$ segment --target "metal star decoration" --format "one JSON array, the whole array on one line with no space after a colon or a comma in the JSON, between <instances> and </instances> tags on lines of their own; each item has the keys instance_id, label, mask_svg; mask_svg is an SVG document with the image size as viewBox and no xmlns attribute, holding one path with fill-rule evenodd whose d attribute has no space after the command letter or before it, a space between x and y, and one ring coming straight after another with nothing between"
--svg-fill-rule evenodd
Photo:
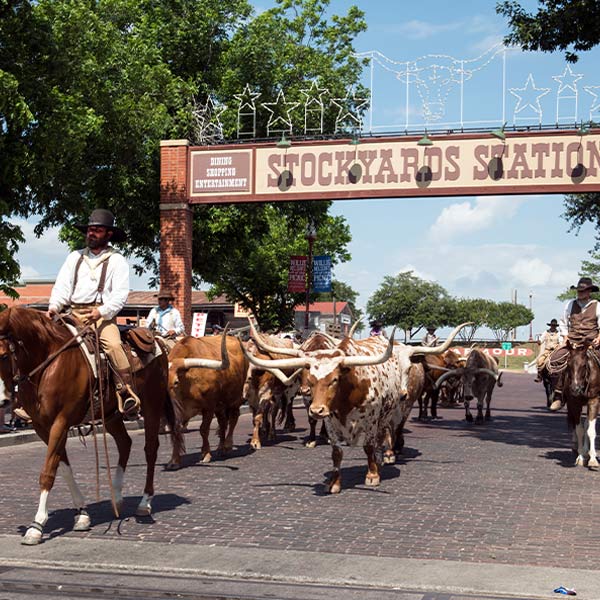
<instances>
[{"instance_id":1,"label":"metal star decoration","mask_svg":"<svg viewBox=\"0 0 600 600\"><path fill-rule=\"evenodd\" d=\"M559 83L559 88L557 92L559 96L567 90L571 90L576 97L578 92L576 82L583 78L583 74L574 74L571 68L568 64L563 71L562 75L552 76L552 78Z\"/></svg>"},{"instance_id":2,"label":"metal star decoration","mask_svg":"<svg viewBox=\"0 0 600 600\"><path fill-rule=\"evenodd\" d=\"M223 128L220 117L226 109L226 106L217 102L209 95L204 104L195 101L195 107L192 112L193 122L193 131L196 143L200 145L212 145L220 142L224 139Z\"/></svg>"},{"instance_id":3,"label":"metal star decoration","mask_svg":"<svg viewBox=\"0 0 600 600\"><path fill-rule=\"evenodd\" d=\"M258 92L253 92L247 83L242 93L233 96L238 100L237 117L237 137L256 137L256 100L261 94Z\"/></svg>"},{"instance_id":4,"label":"metal star decoration","mask_svg":"<svg viewBox=\"0 0 600 600\"><path fill-rule=\"evenodd\" d=\"M306 97L304 104L304 134L317 133L322 134L324 130L324 120L325 104L322 97L329 95L330 91L325 88L319 88L317 80L313 80L310 87L299 91Z\"/></svg>"},{"instance_id":5,"label":"metal star decoration","mask_svg":"<svg viewBox=\"0 0 600 600\"><path fill-rule=\"evenodd\" d=\"M368 107L370 100L367 98L356 98L356 89L349 90L344 98L333 98L331 103L339 109L335 122L335 133L342 131L361 131L363 126L363 120L361 114L363 108Z\"/></svg>"},{"instance_id":6,"label":"metal star decoration","mask_svg":"<svg viewBox=\"0 0 600 600\"><path fill-rule=\"evenodd\" d=\"M275 101L261 104L261 106L271 113L267 125L267 137L270 137L272 133L292 133L293 126L290 114L300 103L298 102L290 102L286 101L284 91L280 90Z\"/></svg>"},{"instance_id":7,"label":"metal star decoration","mask_svg":"<svg viewBox=\"0 0 600 600\"><path fill-rule=\"evenodd\" d=\"M538 115L540 124L542 121L542 114L543 112L540 103L540 99L551 91L549 88L536 88L532 73L530 73L523 88L509 88L509 90L518 100L518 101L513 114L513 119L516 120L521 112L529 108ZM523 119L528 117L519 117Z\"/></svg>"},{"instance_id":8,"label":"metal star decoration","mask_svg":"<svg viewBox=\"0 0 600 600\"><path fill-rule=\"evenodd\" d=\"M590 120L592 120L593 113L597 113L600 109L600 86L584 86L585 91L593 97L592 104L590 108Z\"/></svg>"}]
</instances>

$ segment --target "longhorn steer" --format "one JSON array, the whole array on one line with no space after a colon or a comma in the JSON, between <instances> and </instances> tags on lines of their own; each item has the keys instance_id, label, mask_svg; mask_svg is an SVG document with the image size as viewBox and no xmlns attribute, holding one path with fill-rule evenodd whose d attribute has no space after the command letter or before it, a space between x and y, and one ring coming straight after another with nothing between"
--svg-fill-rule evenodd
<instances>
[{"instance_id":1,"label":"longhorn steer","mask_svg":"<svg viewBox=\"0 0 600 600\"><path fill-rule=\"evenodd\" d=\"M357 341L347 337L334 349L303 352L299 357L280 360L264 361L248 356L252 363L265 368L304 368L308 371L307 380L312 399L309 410L312 417L325 420L331 444L334 472L328 484L329 493L338 493L342 487L340 467L343 456L342 441L352 445L362 445L367 456L368 468L365 485L376 486L380 483L379 467L376 455L383 446L392 419L397 413L401 402L409 398L409 378L412 365L411 356L419 354L437 354L445 351L460 328L457 328L443 346L435 347L412 347L401 344L395 345L379 336Z\"/></svg>"},{"instance_id":2,"label":"longhorn steer","mask_svg":"<svg viewBox=\"0 0 600 600\"><path fill-rule=\"evenodd\" d=\"M492 393L495 386L502 387L501 375L498 371L498 362L480 349L475 348L469 353L464 367L448 371L437 380L436 384L438 388L448 378L458 376L462 378L465 413L466 421L473 422L473 417L470 410L470 403L473 397L477 397L477 414L476 421L481 423L484 419L483 408L484 400L486 404L485 421L491 420L490 406Z\"/></svg>"},{"instance_id":3,"label":"longhorn steer","mask_svg":"<svg viewBox=\"0 0 600 600\"><path fill-rule=\"evenodd\" d=\"M219 441L218 452L226 453L233 448L233 433L239 417L242 400L242 389L248 367L248 363L241 349L239 340L223 334L224 335L199 338L187 337L176 343L169 355L169 391L174 402L177 416L180 426L196 415L201 414L202 418L200 429L202 440L202 462L211 462L211 453L208 435L213 416L217 417L219 428ZM174 451L167 469L174 470L180 467L181 456Z\"/></svg>"},{"instance_id":4,"label":"longhorn steer","mask_svg":"<svg viewBox=\"0 0 600 600\"><path fill-rule=\"evenodd\" d=\"M429 355L425 357L424 365L425 375L424 390L422 395L419 399L419 419L426 419L429 404L431 408L431 418L437 419L437 405L441 389L434 384L446 371L457 369L459 365L460 356L451 349L440 355ZM457 384L452 380L447 380L446 387L449 385L455 386Z\"/></svg>"}]
</instances>

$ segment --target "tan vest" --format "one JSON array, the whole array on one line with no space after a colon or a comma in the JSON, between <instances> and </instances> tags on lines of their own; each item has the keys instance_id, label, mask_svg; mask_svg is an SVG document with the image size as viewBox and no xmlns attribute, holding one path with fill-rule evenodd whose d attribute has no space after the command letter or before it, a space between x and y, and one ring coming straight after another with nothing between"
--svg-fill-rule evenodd
<instances>
[{"instance_id":1,"label":"tan vest","mask_svg":"<svg viewBox=\"0 0 600 600\"><path fill-rule=\"evenodd\" d=\"M576 300L573 304L569 321L569 331L568 336L570 341L575 342L590 342L599 334L597 315L596 317L597 305L597 300L591 300L587 307L583 311Z\"/></svg>"},{"instance_id":2,"label":"tan vest","mask_svg":"<svg viewBox=\"0 0 600 600\"><path fill-rule=\"evenodd\" d=\"M556 348L559 344L559 335L560 335L559 331L552 332L547 330L544 345L545 350L550 350Z\"/></svg>"}]
</instances>

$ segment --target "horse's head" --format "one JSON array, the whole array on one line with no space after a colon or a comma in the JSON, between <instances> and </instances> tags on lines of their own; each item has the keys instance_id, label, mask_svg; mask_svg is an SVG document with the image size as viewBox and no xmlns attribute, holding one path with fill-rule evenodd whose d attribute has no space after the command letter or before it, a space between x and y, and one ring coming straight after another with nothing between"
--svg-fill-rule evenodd
<instances>
[{"instance_id":1,"label":"horse's head","mask_svg":"<svg viewBox=\"0 0 600 600\"><path fill-rule=\"evenodd\" d=\"M588 354L590 347L588 343L584 342L575 342L567 341L567 346L569 350L568 376L568 385L569 393L576 397L586 396L591 375L590 370L590 358Z\"/></svg>"},{"instance_id":2,"label":"horse's head","mask_svg":"<svg viewBox=\"0 0 600 600\"><path fill-rule=\"evenodd\" d=\"M14 391L14 343L11 339L7 328L9 312L9 309L0 314L0 406L4 405L12 400Z\"/></svg>"}]
</instances>

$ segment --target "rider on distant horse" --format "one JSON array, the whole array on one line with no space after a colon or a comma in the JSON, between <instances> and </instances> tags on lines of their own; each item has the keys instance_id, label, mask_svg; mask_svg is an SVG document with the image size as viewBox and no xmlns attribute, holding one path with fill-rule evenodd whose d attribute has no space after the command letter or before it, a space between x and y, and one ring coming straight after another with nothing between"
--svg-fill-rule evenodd
<instances>
[{"instance_id":1,"label":"rider on distant horse","mask_svg":"<svg viewBox=\"0 0 600 600\"><path fill-rule=\"evenodd\" d=\"M175 344L176 339L185 334L185 328L179 310L173 306L172 302L176 299L171 291L161 290L157 293L158 305L151 309L146 321L146 327L156 331L164 340L170 350Z\"/></svg>"},{"instance_id":2,"label":"rider on distant horse","mask_svg":"<svg viewBox=\"0 0 600 600\"><path fill-rule=\"evenodd\" d=\"M591 299L591 293L600 291L589 277L580 277L577 286L571 286L572 289L577 291L577 298L569 301L566 305L560 328L564 338L573 343L587 342L596 348L600 347L600 305L597 300ZM562 389L562 375L555 388L555 399L549 409L557 412L567 401L563 398ZM562 345L552 353L549 359L551 362L556 359L560 359L568 350Z\"/></svg>"},{"instance_id":3,"label":"rider on distant horse","mask_svg":"<svg viewBox=\"0 0 600 600\"><path fill-rule=\"evenodd\" d=\"M52 290L47 314L49 318L53 318L66 308L71 308L73 314L85 325L93 324L98 331L100 344L116 373L116 388L121 401L119 407L128 418L133 419L139 415L140 401L133 388L133 382L129 362L121 344L121 338L116 322L116 316L126 303L129 292L129 266L125 258L112 247L108 242L123 242L126 238L125 232L114 224L114 216L110 211L103 209L96 209L92 213L87 224L75 226L86 235L86 248L72 252L67 258L60 271Z\"/></svg>"},{"instance_id":4,"label":"rider on distant horse","mask_svg":"<svg viewBox=\"0 0 600 600\"><path fill-rule=\"evenodd\" d=\"M539 354L536 360L536 363L538 374L535 380L537 382L543 381L542 380L540 373L546 365L547 360L553 351L561 345L563 341L563 337L558 329L558 321L553 319L546 325L550 326L548 330L542 334L539 341L540 347Z\"/></svg>"}]
</instances>

